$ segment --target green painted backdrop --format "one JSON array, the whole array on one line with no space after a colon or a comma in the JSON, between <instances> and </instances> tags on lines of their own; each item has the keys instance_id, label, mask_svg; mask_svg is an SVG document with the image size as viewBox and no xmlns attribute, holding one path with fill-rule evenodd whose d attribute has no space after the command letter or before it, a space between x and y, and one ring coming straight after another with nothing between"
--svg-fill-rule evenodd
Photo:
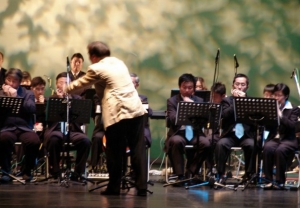
<instances>
[{"instance_id":1,"label":"green painted backdrop","mask_svg":"<svg viewBox=\"0 0 300 208\"><path fill-rule=\"evenodd\" d=\"M229 90L234 73L233 54L237 54L240 65L238 72L247 74L250 78L249 96L261 96L264 85L270 83L285 82L291 87L291 101L299 105L299 98L294 81L289 77L294 67L300 67L300 41L299 0L125 0L0 0L0 49L5 55L4 68L16 67L28 71L34 76L49 76L53 80L56 74L66 70L66 57L80 51L85 57L84 69L89 65L86 46L90 41L100 40L108 43L112 50L113 55L124 60L131 71L140 75L141 83L138 93L148 95L151 107L155 110L162 110L166 108L166 100L170 93L171 88L177 87L177 80L180 75L185 72L204 77L208 86L212 83L214 68L214 60L218 47L221 52L218 80L224 82ZM160 140L165 136L165 123L161 120L151 120L151 128L154 142L151 154L152 159L161 156Z\"/></svg>"}]
</instances>

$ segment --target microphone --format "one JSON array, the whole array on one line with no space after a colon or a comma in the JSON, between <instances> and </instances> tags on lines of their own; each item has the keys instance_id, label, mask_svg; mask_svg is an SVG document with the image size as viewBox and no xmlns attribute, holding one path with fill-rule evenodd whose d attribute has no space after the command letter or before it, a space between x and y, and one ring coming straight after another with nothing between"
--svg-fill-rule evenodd
<instances>
[{"instance_id":1,"label":"microphone","mask_svg":"<svg viewBox=\"0 0 300 208\"><path fill-rule=\"evenodd\" d=\"M292 79L294 77L295 73L295 69L294 69L290 77Z\"/></svg>"},{"instance_id":2,"label":"microphone","mask_svg":"<svg viewBox=\"0 0 300 208\"><path fill-rule=\"evenodd\" d=\"M239 64L237 60L236 54L234 54L235 68L238 68L239 66Z\"/></svg>"},{"instance_id":3,"label":"microphone","mask_svg":"<svg viewBox=\"0 0 300 208\"><path fill-rule=\"evenodd\" d=\"M220 48L218 48L217 54L215 60L216 64L218 62L220 54Z\"/></svg>"}]
</instances>

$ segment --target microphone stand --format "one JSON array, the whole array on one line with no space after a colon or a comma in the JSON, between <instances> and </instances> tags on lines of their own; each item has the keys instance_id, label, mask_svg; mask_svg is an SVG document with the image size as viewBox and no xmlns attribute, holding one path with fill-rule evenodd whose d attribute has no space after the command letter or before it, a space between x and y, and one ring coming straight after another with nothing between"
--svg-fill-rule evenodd
<instances>
[{"instance_id":1,"label":"microphone stand","mask_svg":"<svg viewBox=\"0 0 300 208\"><path fill-rule=\"evenodd\" d=\"M66 163L66 170L64 174L64 180L61 181L61 186L69 187L69 184L71 172L69 149L70 139L69 118L69 114L71 106L71 102L69 98L69 94L67 93L66 92L65 102L67 103L66 108L66 121L63 126L64 128L63 133L63 137L66 138L64 143L66 143L63 154L62 159L62 163L63 165L65 161ZM69 80L70 64L69 59L67 56L67 86L69 86ZM65 156L64 152L68 153L67 154L66 159Z\"/></svg>"},{"instance_id":2,"label":"microphone stand","mask_svg":"<svg viewBox=\"0 0 300 208\"><path fill-rule=\"evenodd\" d=\"M236 54L234 54L234 66L235 76L237 73L237 69L239 66L239 64L237 60Z\"/></svg>"},{"instance_id":3,"label":"microphone stand","mask_svg":"<svg viewBox=\"0 0 300 208\"><path fill-rule=\"evenodd\" d=\"M298 92L300 98L300 90L298 76L298 70L299 69L295 68L292 73L290 78L291 78L292 80L293 76L296 83L296 85Z\"/></svg>"}]
</instances>

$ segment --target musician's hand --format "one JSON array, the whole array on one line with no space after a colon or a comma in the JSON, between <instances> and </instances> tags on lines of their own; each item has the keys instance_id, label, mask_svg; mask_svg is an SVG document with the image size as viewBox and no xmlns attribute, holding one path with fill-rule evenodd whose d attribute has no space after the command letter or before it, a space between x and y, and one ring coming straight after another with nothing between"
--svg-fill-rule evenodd
<instances>
[{"instance_id":1,"label":"musician's hand","mask_svg":"<svg viewBox=\"0 0 300 208\"><path fill-rule=\"evenodd\" d=\"M56 93L59 98L64 98L65 93L62 91L58 89L57 88Z\"/></svg>"},{"instance_id":2,"label":"musician's hand","mask_svg":"<svg viewBox=\"0 0 300 208\"><path fill-rule=\"evenodd\" d=\"M45 97L44 99L44 95L40 95L38 99L38 102L43 103L44 103Z\"/></svg>"},{"instance_id":3,"label":"musician's hand","mask_svg":"<svg viewBox=\"0 0 300 208\"><path fill-rule=\"evenodd\" d=\"M3 84L2 87L3 91L5 94L6 95L12 97L16 97L17 95L17 90L12 87L9 85L7 85Z\"/></svg>"},{"instance_id":4,"label":"musician's hand","mask_svg":"<svg viewBox=\"0 0 300 208\"><path fill-rule=\"evenodd\" d=\"M195 102L193 100L188 97L183 97L183 100L186 102Z\"/></svg>"},{"instance_id":5,"label":"musician's hand","mask_svg":"<svg viewBox=\"0 0 300 208\"><path fill-rule=\"evenodd\" d=\"M234 97L245 97L246 95L246 93L242 91L236 89L232 89L231 92Z\"/></svg>"}]
</instances>

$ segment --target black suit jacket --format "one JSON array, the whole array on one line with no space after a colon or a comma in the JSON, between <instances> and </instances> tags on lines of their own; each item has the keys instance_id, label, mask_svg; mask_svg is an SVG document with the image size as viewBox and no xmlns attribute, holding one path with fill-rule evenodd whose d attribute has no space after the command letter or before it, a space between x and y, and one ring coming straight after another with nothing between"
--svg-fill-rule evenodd
<instances>
[{"instance_id":1,"label":"black suit jacket","mask_svg":"<svg viewBox=\"0 0 300 208\"><path fill-rule=\"evenodd\" d=\"M86 73L82 71L80 71L77 76L76 79L77 79L85 75ZM69 77L72 82L73 80L74 82L75 78L72 72L70 71L69 73Z\"/></svg>"},{"instance_id":2,"label":"black suit jacket","mask_svg":"<svg viewBox=\"0 0 300 208\"><path fill-rule=\"evenodd\" d=\"M229 134L231 134L236 124L234 116L233 96L228 96L230 97L223 98L221 102L222 110L222 130L221 138L229 136ZM244 124L243 123L244 131L244 135L248 136L249 138L253 138L255 135L255 130L256 132L255 126Z\"/></svg>"},{"instance_id":3,"label":"black suit jacket","mask_svg":"<svg viewBox=\"0 0 300 208\"><path fill-rule=\"evenodd\" d=\"M5 82L5 74L7 70L3 68L1 68L0 73L0 90L2 90L2 86Z\"/></svg>"},{"instance_id":4,"label":"black suit jacket","mask_svg":"<svg viewBox=\"0 0 300 208\"><path fill-rule=\"evenodd\" d=\"M296 140L295 129L296 124L298 120L298 118L300 111L298 107L294 105L292 109L284 109L282 113L282 117L280 120L280 125L278 129L279 135L281 140ZM277 127L265 127L267 128L265 129L270 131L269 135L267 139L268 140L275 138L277 134Z\"/></svg>"},{"instance_id":5,"label":"black suit jacket","mask_svg":"<svg viewBox=\"0 0 300 208\"><path fill-rule=\"evenodd\" d=\"M177 106L179 102L183 101L183 100L180 94L179 94L172 97L167 100L167 124L169 128L168 135L167 133L168 138L175 134L178 132L181 126L175 124L177 111ZM192 96L191 99L195 101L193 102L199 102L197 103L203 102L203 99L196 96ZM201 130L199 133L199 135L204 135L204 134Z\"/></svg>"},{"instance_id":6,"label":"black suit jacket","mask_svg":"<svg viewBox=\"0 0 300 208\"><path fill-rule=\"evenodd\" d=\"M1 125L0 123L1 128L1 132L4 131L10 131L14 130L18 128L25 131L32 131L33 129L33 115L36 111L35 98L33 92L22 87L19 87L17 91L17 97L24 98L24 101L22 106L20 110L20 113L18 117L14 117L10 116L0 115L0 119ZM0 96L5 96L3 90L0 90Z\"/></svg>"}]
</instances>

